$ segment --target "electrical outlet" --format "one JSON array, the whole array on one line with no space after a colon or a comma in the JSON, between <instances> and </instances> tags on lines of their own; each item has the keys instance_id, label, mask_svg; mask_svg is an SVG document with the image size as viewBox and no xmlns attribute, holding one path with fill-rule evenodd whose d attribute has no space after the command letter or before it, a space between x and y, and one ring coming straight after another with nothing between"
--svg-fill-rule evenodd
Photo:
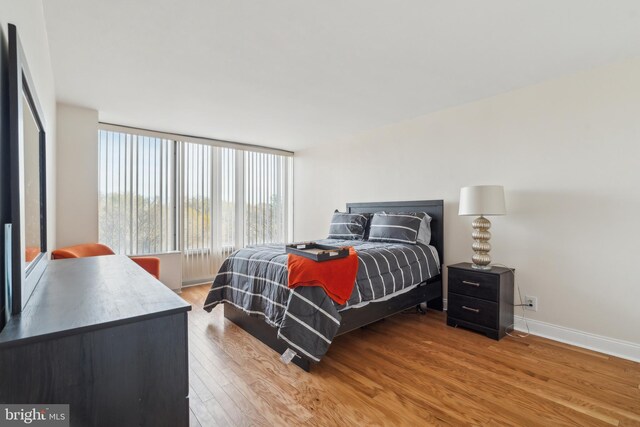
<instances>
[{"instance_id":1,"label":"electrical outlet","mask_svg":"<svg viewBox=\"0 0 640 427\"><path fill-rule=\"evenodd\" d=\"M524 300L525 308L526 310L537 311L538 309L538 301L537 297L533 296L526 296L526 294Z\"/></svg>"}]
</instances>

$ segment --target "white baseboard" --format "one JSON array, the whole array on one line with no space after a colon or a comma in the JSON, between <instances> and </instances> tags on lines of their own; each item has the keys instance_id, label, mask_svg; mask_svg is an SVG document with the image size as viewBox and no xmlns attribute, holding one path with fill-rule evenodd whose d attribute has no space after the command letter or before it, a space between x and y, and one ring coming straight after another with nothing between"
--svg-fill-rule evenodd
<instances>
[{"instance_id":1,"label":"white baseboard","mask_svg":"<svg viewBox=\"0 0 640 427\"><path fill-rule=\"evenodd\" d=\"M640 345L632 342L611 338L586 332L531 319L527 319L531 334L606 354L638 362L640 362ZM521 316L515 316L516 325L515 329L522 332L526 332Z\"/></svg>"},{"instance_id":2,"label":"white baseboard","mask_svg":"<svg viewBox=\"0 0 640 427\"><path fill-rule=\"evenodd\" d=\"M607 337L578 330L527 318L529 329L531 334L568 344L637 362L640 362L640 344L622 340ZM521 332L527 332L521 316L514 316L516 324L515 329ZM447 305L447 300L443 298L443 305L446 311Z\"/></svg>"}]
</instances>

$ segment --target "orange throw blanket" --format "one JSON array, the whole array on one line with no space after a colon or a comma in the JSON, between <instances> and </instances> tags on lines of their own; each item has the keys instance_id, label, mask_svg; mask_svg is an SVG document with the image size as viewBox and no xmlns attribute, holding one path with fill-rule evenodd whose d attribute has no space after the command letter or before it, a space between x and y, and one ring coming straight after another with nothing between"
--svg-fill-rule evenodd
<instances>
[{"instance_id":1,"label":"orange throw blanket","mask_svg":"<svg viewBox=\"0 0 640 427\"><path fill-rule=\"evenodd\" d=\"M304 257L292 254L288 254L288 287L292 289L299 286L321 286L332 300L341 305L346 303L349 299L354 288L358 267L358 258L353 247L350 247L348 257L328 261L318 262Z\"/></svg>"}]
</instances>

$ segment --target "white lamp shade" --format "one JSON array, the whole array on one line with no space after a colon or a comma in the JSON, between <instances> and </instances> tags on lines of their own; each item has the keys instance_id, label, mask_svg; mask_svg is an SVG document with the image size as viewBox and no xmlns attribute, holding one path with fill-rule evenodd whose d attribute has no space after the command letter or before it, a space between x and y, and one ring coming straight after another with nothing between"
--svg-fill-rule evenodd
<instances>
[{"instance_id":1,"label":"white lamp shade","mask_svg":"<svg viewBox=\"0 0 640 427\"><path fill-rule=\"evenodd\" d=\"M506 215L506 210L504 192L503 186L491 185L484 185L480 186L470 186L461 188L460 195L459 215Z\"/></svg>"}]
</instances>

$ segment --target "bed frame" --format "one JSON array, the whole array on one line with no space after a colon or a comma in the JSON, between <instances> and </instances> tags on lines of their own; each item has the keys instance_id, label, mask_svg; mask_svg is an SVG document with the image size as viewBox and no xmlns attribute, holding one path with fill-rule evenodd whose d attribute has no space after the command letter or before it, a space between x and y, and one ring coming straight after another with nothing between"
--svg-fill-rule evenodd
<instances>
[{"instance_id":1,"label":"bed frame","mask_svg":"<svg viewBox=\"0 0 640 427\"><path fill-rule=\"evenodd\" d=\"M340 312L342 320L337 336L362 327L426 302L428 308L442 311L443 307L442 302L443 295L442 282L442 275L440 274L424 282L417 287L392 299L380 302L373 302L363 307L355 309L350 309ZM381 211L392 212L426 212L432 217L431 226L432 237L431 244L437 249L442 265L444 257L443 218L443 200L431 200L429 201L418 201L363 203L347 203L347 212L352 213L372 213ZM281 354L288 348L287 344L277 338L277 330L266 323L262 317L249 315L229 304L224 304L224 316L243 329L276 351ZM297 356L291 361L308 372L313 362L302 356Z\"/></svg>"}]
</instances>

